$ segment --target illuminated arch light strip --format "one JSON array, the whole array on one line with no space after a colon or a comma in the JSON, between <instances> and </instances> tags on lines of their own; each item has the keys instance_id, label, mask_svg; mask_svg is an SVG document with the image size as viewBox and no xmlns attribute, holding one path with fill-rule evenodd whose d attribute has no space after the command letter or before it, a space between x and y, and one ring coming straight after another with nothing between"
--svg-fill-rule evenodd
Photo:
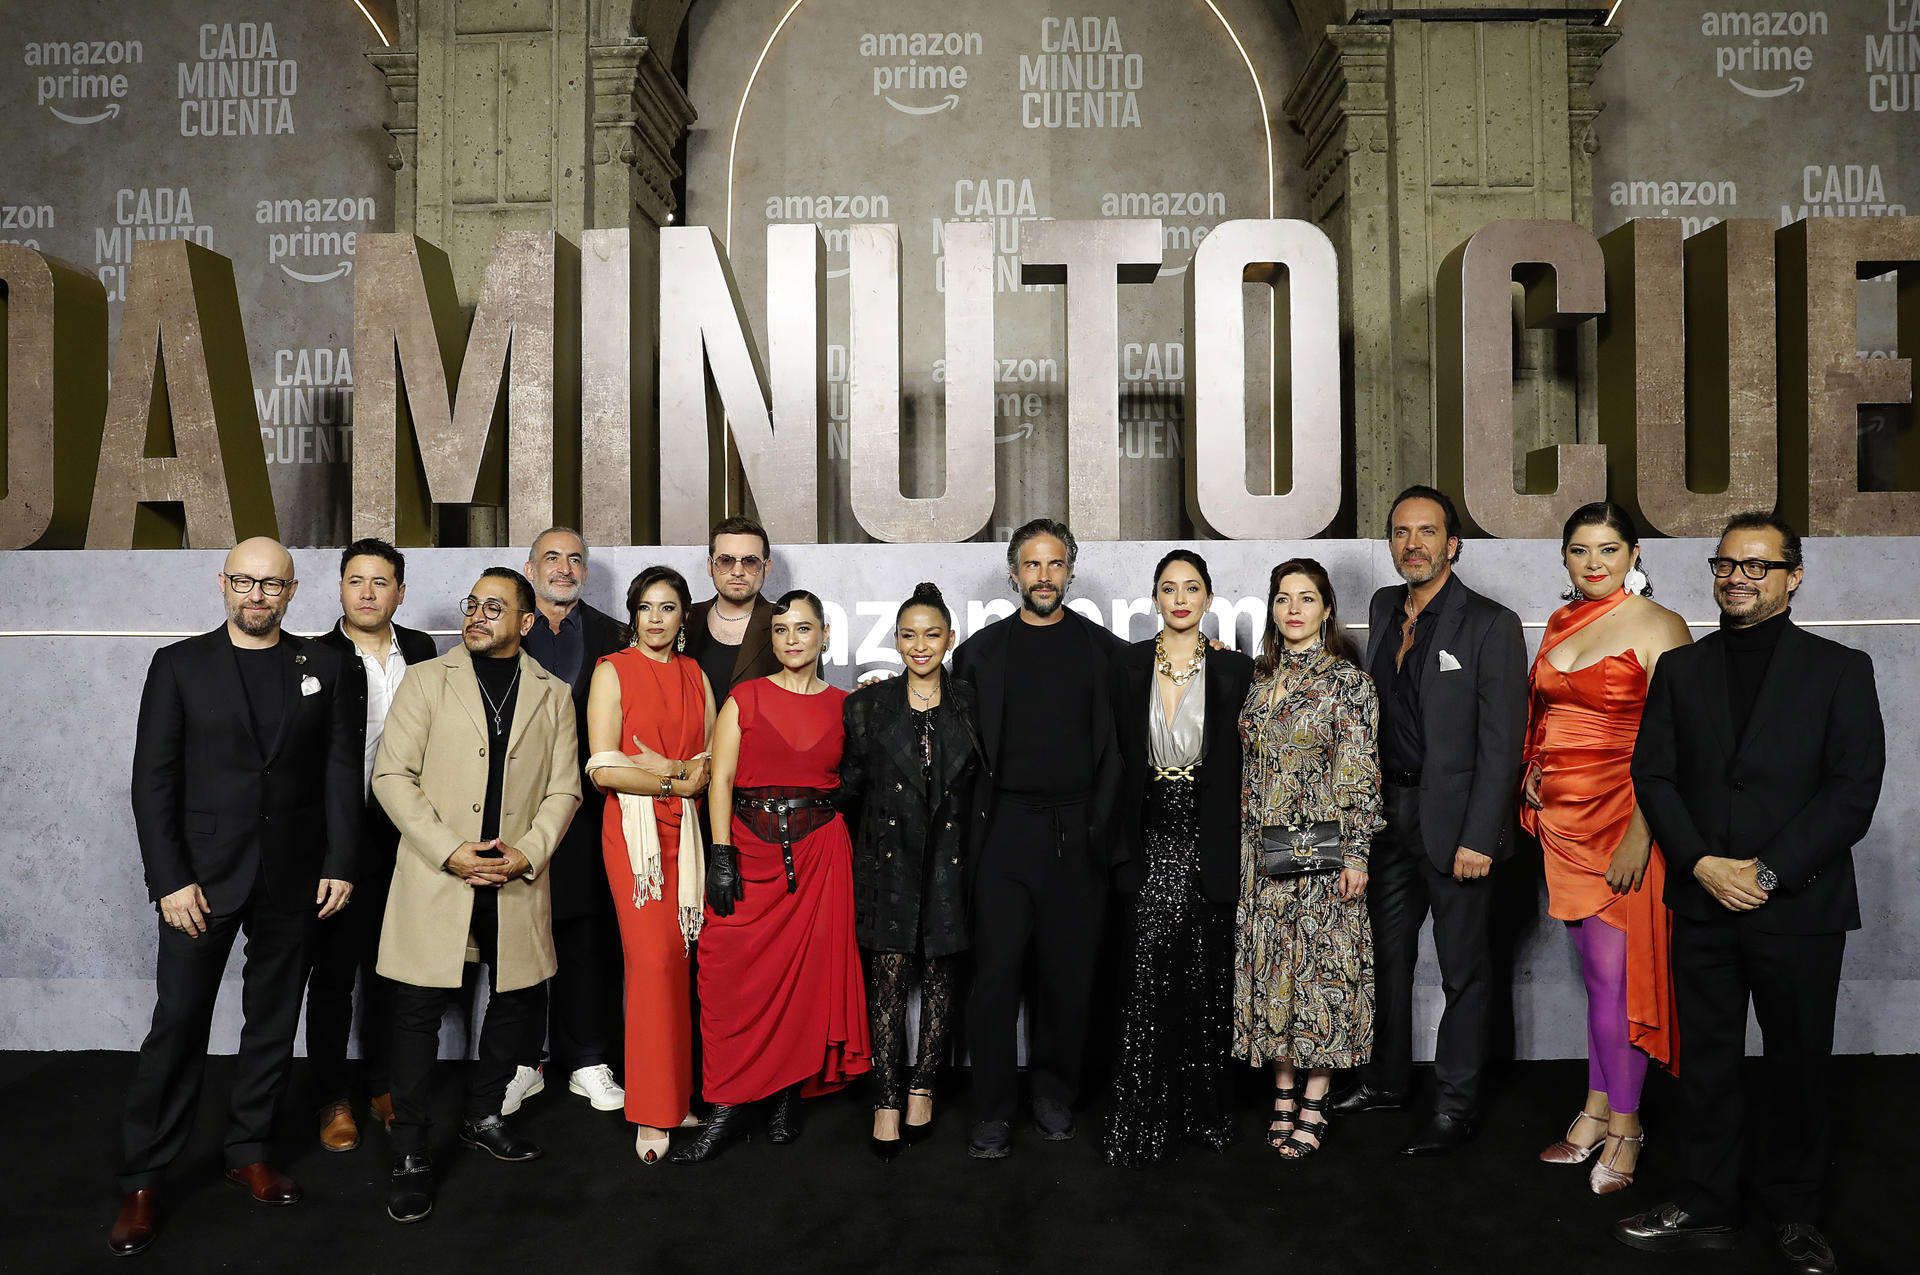
<instances>
[{"instance_id":1,"label":"illuminated arch light strip","mask_svg":"<svg viewBox=\"0 0 1920 1275\"><path fill-rule=\"evenodd\" d=\"M373 28L385 47L391 47L391 42L362 0L354 0L355 6Z\"/></svg>"},{"instance_id":2,"label":"illuminated arch light strip","mask_svg":"<svg viewBox=\"0 0 1920 1275\"><path fill-rule=\"evenodd\" d=\"M753 66L739 100L729 145L723 249L730 254L738 141L747 103L759 73L783 29L806 0L794 0L774 27ZM1230 23L1213 0L1203 0L1228 35L1246 67L1256 92L1265 143L1268 219L1273 219L1275 210L1275 164L1270 112L1259 76L1250 56ZM1277 372L1271 338L1274 326L1273 299L1270 292L1268 299L1269 337L1269 437L1270 459L1277 439ZM729 477L723 468L723 504L730 493L726 487Z\"/></svg>"}]
</instances>

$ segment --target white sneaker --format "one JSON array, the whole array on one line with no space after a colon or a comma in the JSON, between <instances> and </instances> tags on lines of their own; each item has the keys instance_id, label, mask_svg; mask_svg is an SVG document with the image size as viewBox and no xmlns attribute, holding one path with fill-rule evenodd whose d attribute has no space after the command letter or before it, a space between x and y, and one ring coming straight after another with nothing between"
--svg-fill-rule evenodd
<instances>
[{"instance_id":1,"label":"white sneaker","mask_svg":"<svg viewBox=\"0 0 1920 1275\"><path fill-rule=\"evenodd\" d=\"M525 1099L543 1092L545 1086L543 1072L540 1068L519 1065L508 1087L501 1108L501 1116L510 1116L517 1112Z\"/></svg>"},{"instance_id":2,"label":"white sneaker","mask_svg":"<svg viewBox=\"0 0 1920 1275\"><path fill-rule=\"evenodd\" d=\"M569 1078L570 1093L587 1097L595 1109L601 1111L623 1110L625 1098L624 1090L615 1082L610 1066L599 1064L575 1070Z\"/></svg>"}]
</instances>

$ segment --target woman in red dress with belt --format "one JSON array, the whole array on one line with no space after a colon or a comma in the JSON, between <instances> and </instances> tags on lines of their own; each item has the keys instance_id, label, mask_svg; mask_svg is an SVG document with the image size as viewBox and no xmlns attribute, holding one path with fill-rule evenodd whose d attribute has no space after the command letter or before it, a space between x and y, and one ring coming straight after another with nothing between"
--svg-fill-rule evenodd
<instances>
[{"instance_id":1,"label":"woman in red dress with belt","mask_svg":"<svg viewBox=\"0 0 1920 1275\"><path fill-rule=\"evenodd\" d=\"M844 693L815 675L827 635L821 604L812 594L795 589L776 602L770 629L780 672L737 685L715 722L708 817L713 839L708 863L706 915L698 970L705 1097L714 1104L706 1130L671 1154L675 1164L702 1163L745 1134L743 1105L773 1096L766 1133L771 1143L791 1142L797 1133L797 1099L836 1090L870 1068L869 1032L862 971L855 939L851 838L831 802L844 745Z\"/></svg>"},{"instance_id":2,"label":"woman in red dress with belt","mask_svg":"<svg viewBox=\"0 0 1920 1275\"><path fill-rule=\"evenodd\" d=\"M693 1085L690 950L703 922L704 877L702 840L692 799L707 786L707 746L715 716L714 700L698 662L675 651L690 601L686 580L671 568L656 565L641 572L629 585L626 602L632 634L631 646L601 659L593 674L588 701L589 777L605 795L601 820L603 857L620 929L625 967L625 1116L637 1126L636 1153L645 1164L657 1163L668 1149L668 1132L687 1118Z\"/></svg>"},{"instance_id":3,"label":"woman in red dress with belt","mask_svg":"<svg viewBox=\"0 0 1920 1275\"><path fill-rule=\"evenodd\" d=\"M1691 640L1682 618L1651 601L1633 520L1619 505L1600 501L1577 509L1563 529L1563 557L1572 581L1571 602L1552 616L1533 666L1522 823L1541 840L1551 915L1565 923L1579 953L1588 997L1589 1089L1584 1107L1564 1137L1541 1153L1543 1162L1578 1164L1605 1147L1589 1176L1592 1192L1605 1195L1631 1184L1643 1138L1638 1103L1649 1059L1674 1070L1677 1055L1668 950L1672 919L1663 902L1664 865L1635 799L1629 768L1652 671L1660 654Z\"/></svg>"}]
</instances>

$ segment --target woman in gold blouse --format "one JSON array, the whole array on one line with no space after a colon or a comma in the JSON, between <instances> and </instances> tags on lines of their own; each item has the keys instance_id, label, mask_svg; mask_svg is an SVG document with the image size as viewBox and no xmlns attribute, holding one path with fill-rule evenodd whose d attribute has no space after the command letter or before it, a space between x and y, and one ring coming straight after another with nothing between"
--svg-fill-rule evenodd
<instances>
[{"instance_id":1,"label":"woman in gold blouse","mask_svg":"<svg viewBox=\"0 0 1920 1275\"><path fill-rule=\"evenodd\" d=\"M1302 557L1277 565L1269 581L1269 619L1240 726L1244 748L1241 893L1238 908L1233 1013L1234 1054L1257 1066L1272 1063L1276 1088L1269 1142L1290 1160L1318 1151L1329 1128L1325 1113L1331 1069L1357 1067L1370 1057L1374 1008L1373 948L1364 898L1371 837L1382 826L1376 736L1378 708L1373 682L1355 663L1353 646L1339 626L1334 590L1322 564ZM1318 823L1341 867L1286 875L1263 874L1264 827L1311 829Z\"/></svg>"}]
</instances>

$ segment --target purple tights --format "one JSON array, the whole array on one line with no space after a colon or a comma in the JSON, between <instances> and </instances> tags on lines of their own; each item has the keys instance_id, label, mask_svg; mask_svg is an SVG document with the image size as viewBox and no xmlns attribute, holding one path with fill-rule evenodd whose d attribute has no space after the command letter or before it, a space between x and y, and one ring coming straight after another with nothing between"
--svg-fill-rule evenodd
<instances>
[{"instance_id":1,"label":"purple tights","mask_svg":"<svg viewBox=\"0 0 1920 1275\"><path fill-rule=\"evenodd\" d=\"M1626 994L1626 934L1596 916L1566 925L1580 956L1588 1001L1589 1088L1607 1093L1611 1111L1626 1114L1637 1112L1649 1060L1647 1055L1629 1042Z\"/></svg>"}]
</instances>

